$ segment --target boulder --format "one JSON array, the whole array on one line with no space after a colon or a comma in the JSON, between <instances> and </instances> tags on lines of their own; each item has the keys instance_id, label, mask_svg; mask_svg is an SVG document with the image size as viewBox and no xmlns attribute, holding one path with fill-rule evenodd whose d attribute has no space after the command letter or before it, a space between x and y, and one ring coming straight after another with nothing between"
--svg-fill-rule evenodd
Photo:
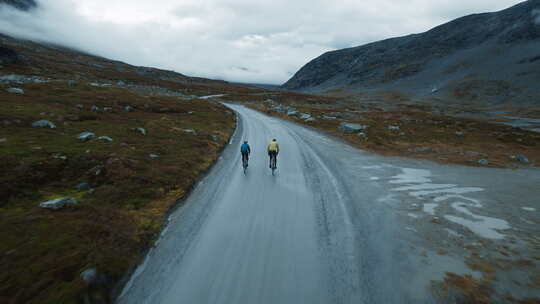
<instances>
[{"instance_id":1,"label":"boulder","mask_svg":"<svg viewBox=\"0 0 540 304\"><path fill-rule=\"evenodd\" d=\"M124 107L124 111L126 112L130 112L134 111L134 108L132 106L128 105Z\"/></svg>"},{"instance_id":2,"label":"boulder","mask_svg":"<svg viewBox=\"0 0 540 304\"><path fill-rule=\"evenodd\" d=\"M63 208L68 205L71 205L79 203L78 202L75 198L69 197L63 197L65 198L60 198L40 203L39 206L42 208L54 210L58 210Z\"/></svg>"},{"instance_id":3,"label":"boulder","mask_svg":"<svg viewBox=\"0 0 540 304\"><path fill-rule=\"evenodd\" d=\"M312 117L311 116L311 115L307 113L301 113L300 115L300 119L305 120Z\"/></svg>"},{"instance_id":4,"label":"boulder","mask_svg":"<svg viewBox=\"0 0 540 304\"><path fill-rule=\"evenodd\" d=\"M464 132L458 131L454 133L456 134L454 135L461 137L465 136L464 135Z\"/></svg>"},{"instance_id":5,"label":"boulder","mask_svg":"<svg viewBox=\"0 0 540 304\"><path fill-rule=\"evenodd\" d=\"M528 163L530 162L528 158L526 158L528 157L522 154L516 154L518 155L513 155L512 158L513 159L519 162L524 163Z\"/></svg>"},{"instance_id":6,"label":"boulder","mask_svg":"<svg viewBox=\"0 0 540 304\"><path fill-rule=\"evenodd\" d=\"M364 138L367 138L367 136L364 132L360 132L356 134L356 136Z\"/></svg>"},{"instance_id":7,"label":"boulder","mask_svg":"<svg viewBox=\"0 0 540 304\"><path fill-rule=\"evenodd\" d=\"M368 129L369 127L370 126L353 123L350 123L342 122L340 125L339 129L344 133L348 134L357 133Z\"/></svg>"},{"instance_id":8,"label":"boulder","mask_svg":"<svg viewBox=\"0 0 540 304\"><path fill-rule=\"evenodd\" d=\"M49 128L53 129L56 128L56 125L50 121L46 120L40 120L33 123L32 122L32 127Z\"/></svg>"},{"instance_id":9,"label":"boulder","mask_svg":"<svg viewBox=\"0 0 540 304\"><path fill-rule=\"evenodd\" d=\"M305 122L312 122L316 121L316 119L312 117L305 119Z\"/></svg>"},{"instance_id":10,"label":"boulder","mask_svg":"<svg viewBox=\"0 0 540 304\"><path fill-rule=\"evenodd\" d=\"M294 110L288 110L287 115L290 116L294 116L298 115L298 111Z\"/></svg>"},{"instance_id":11,"label":"boulder","mask_svg":"<svg viewBox=\"0 0 540 304\"><path fill-rule=\"evenodd\" d=\"M109 142L113 142L113 139L107 136L101 136L97 138L100 140L105 141L111 143Z\"/></svg>"},{"instance_id":12,"label":"boulder","mask_svg":"<svg viewBox=\"0 0 540 304\"><path fill-rule=\"evenodd\" d=\"M489 161L486 159L482 159L478 161L478 165L479 164L483 166L487 166L489 165Z\"/></svg>"},{"instance_id":13,"label":"boulder","mask_svg":"<svg viewBox=\"0 0 540 304\"><path fill-rule=\"evenodd\" d=\"M96 268L90 268L88 269L87 269L80 274L80 278L84 281L89 284L92 284L96 282L98 278L98 274Z\"/></svg>"},{"instance_id":14,"label":"boulder","mask_svg":"<svg viewBox=\"0 0 540 304\"><path fill-rule=\"evenodd\" d=\"M289 109L288 107L281 105L276 105L271 108L271 110L276 112L283 113L287 112Z\"/></svg>"},{"instance_id":15,"label":"boulder","mask_svg":"<svg viewBox=\"0 0 540 304\"><path fill-rule=\"evenodd\" d=\"M185 129L184 132L188 134L197 135L197 132L195 130L189 129Z\"/></svg>"},{"instance_id":16,"label":"boulder","mask_svg":"<svg viewBox=\"0 0 540 304\"><path fill-rule=\"evenodd\" d=\"M91 111L96 112L97 112L101 111L99 107L95 105L94 104L91 108Z\"/></svg>"},{"instance_id":17,"label":"boulder","mask_svg":"<svg viewBox=\"0 0 540 304\"><path fill-rule=\"evenodd\" d=\"M75 187L75 188L80 191L84 191L92 189L91 188L90 184L86 182L84 182L79 184Z\"/></svg>"},{"instance_id":18,"label":"boulder","mask_svg":"<svg viewBox=\"0 0 540 304\"><path fill-rule=\"evenodd\" d=\"M387 129L392 131L396 131L400 130L400 127L399 126L391 125L387 127Z\"/></svg>"},{"instance_id":19,"label":"boulder","mask_svg":"<svg viewBox=\"0 0 540 304\"><path fill-rule=\"evenodd\" d=\"M19 94L25 94L24 90L23 90L19 88L8 88L6 91L10 93Z\"/></svg>"},{"instance_id":20,"label":"boulder","mask_svg":"<svg viewBox=\"0 0 540 304\"><path fill-rule=\"evenodd\" d=\"M336 120L337 118L337 117L325 115L321 115L323 116L321 118L325 120Z\"/></svg>"},{"instance_id":21,"label":"boulder","mask_svg":"<svg viewBox=\"0 0 540 304\"><path fill-rule=\"evenodd\" d=\"M93 138L95 138L96 135L94 133L90 132L84 132L80 134L79 134L77 138L84 141L89 140Z\"/></svg>"},{"instance_id":22,"label":"boulder","mask_svg":"<svg viewBox=\"0 0 540 304\"><path fill-rule=\"evenodd\" d=\"M69 85L67 86L77 86L78 84L78 82L74 80L69 80L67 84Z\"/></svg>"},{"instance_id":23,"label":"boulder","mask_svg":"<svg viewBox=\"0 0 540 304\"><path fill-rule=\"evenodd\" d=\"M137 128L131 129L143 135L147 135L147 133L146 129L142 128L143 127L139 127Z\"/></svg>"},{"instance_id":24,"label":"boulder","mask_svg":"<svg viewBox=\"0 0 540 304\"><path fill-rule=\"evenodd\" d=\"M75 106L75 107L81 110L85 108L84 107L82 104L78 104L76 105Z\"/></svg>"}]
</instances>

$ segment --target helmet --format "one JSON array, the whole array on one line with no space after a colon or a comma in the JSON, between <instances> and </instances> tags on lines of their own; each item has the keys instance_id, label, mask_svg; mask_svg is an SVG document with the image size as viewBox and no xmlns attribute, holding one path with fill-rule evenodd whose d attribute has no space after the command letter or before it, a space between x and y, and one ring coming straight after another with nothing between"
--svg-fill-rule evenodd
<instances>
[{"instance_id":1,"label":"helmet","mask_svg":"<svg viewBox=\"0 0 540 304\"><path fill-rule=\"evenodd\" d=\"M247 144L248 142L249 141L244 141L244 144Z\"/></svg>"},{"instance_id":2,"label":"helmet","mask_svg":"<svg viewBox=\"0 0 540 304\"><path fill-rule=\"evenodd\" d=\"M276 140L274 137L273 141L275 142Z\"/></svg>"}]
</instances>

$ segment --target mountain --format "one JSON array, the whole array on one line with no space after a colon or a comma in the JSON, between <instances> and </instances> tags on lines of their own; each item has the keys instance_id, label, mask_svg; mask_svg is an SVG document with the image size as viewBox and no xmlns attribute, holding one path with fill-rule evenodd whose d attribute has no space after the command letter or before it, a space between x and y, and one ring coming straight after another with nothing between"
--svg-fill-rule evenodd
<instances>
[{"instance_id":1,"label":"mountain","mask_svg":"<svg viewBox=\"0 0 540 304\"><path fill-rule=\"evenodd\" d=\"M471 100L486 100L492 103L500 103L511 99L518 102L526 103L534 97L538 103L538 93L537 86L540 80L540 0L530 0L498 12L469 15L444 24L424 33L389 39L357 47L328 52L311 61L299 70L282 88L307 92L346 92L395 91L420 96L444 97Z\"/></svg>"},{"instance_id":2,"label":"mountain","mask_svg":"<svg viewBox=\"0 0 540 304\"><path fill-rule=\"evenodd\" d=\"M37 3L33 0L0 0L0 4L6 4L25 11L32 9L36 7L37 7Z\"/></svg>"}]
</instances>

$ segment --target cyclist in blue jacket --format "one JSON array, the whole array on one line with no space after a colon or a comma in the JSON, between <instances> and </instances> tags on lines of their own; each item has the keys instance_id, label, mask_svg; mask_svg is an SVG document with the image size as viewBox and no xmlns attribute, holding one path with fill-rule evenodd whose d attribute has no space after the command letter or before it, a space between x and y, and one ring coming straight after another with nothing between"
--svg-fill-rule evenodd
<instances>
[{"instance_id":1,"label":"cyclist in blue jacket","mask_svg":"<svg viewBox=\"0 0 540 304\"><path fill-rule=\"evenodd\" d=\"M248 166L249 156L249 155L251 152L250 145L249 147L248 141L244 141L243 145L241 146L240 150L242 157L242 161L246 168Z\"/></svg>"}]
</instances>

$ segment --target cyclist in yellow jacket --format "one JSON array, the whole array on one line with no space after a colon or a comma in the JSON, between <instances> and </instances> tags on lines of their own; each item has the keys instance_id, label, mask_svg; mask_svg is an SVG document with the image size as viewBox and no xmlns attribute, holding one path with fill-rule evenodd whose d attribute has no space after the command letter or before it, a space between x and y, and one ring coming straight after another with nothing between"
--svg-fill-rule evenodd
<instances>
[{"instance_id":1,"label":"cyclist in yellow jacket","mask_svg":"<svg viewBox=\"0 0 540 304\"><path fill-rule=\"evenodd\" d=\"M274 168L278 167L277 166L277 156L279 152L279 145L275 138L270 143L267 148L269 157L270 159L270 163L269 167L272 168L272 161L274 161Z\"/></svg>"}]
</instances>

